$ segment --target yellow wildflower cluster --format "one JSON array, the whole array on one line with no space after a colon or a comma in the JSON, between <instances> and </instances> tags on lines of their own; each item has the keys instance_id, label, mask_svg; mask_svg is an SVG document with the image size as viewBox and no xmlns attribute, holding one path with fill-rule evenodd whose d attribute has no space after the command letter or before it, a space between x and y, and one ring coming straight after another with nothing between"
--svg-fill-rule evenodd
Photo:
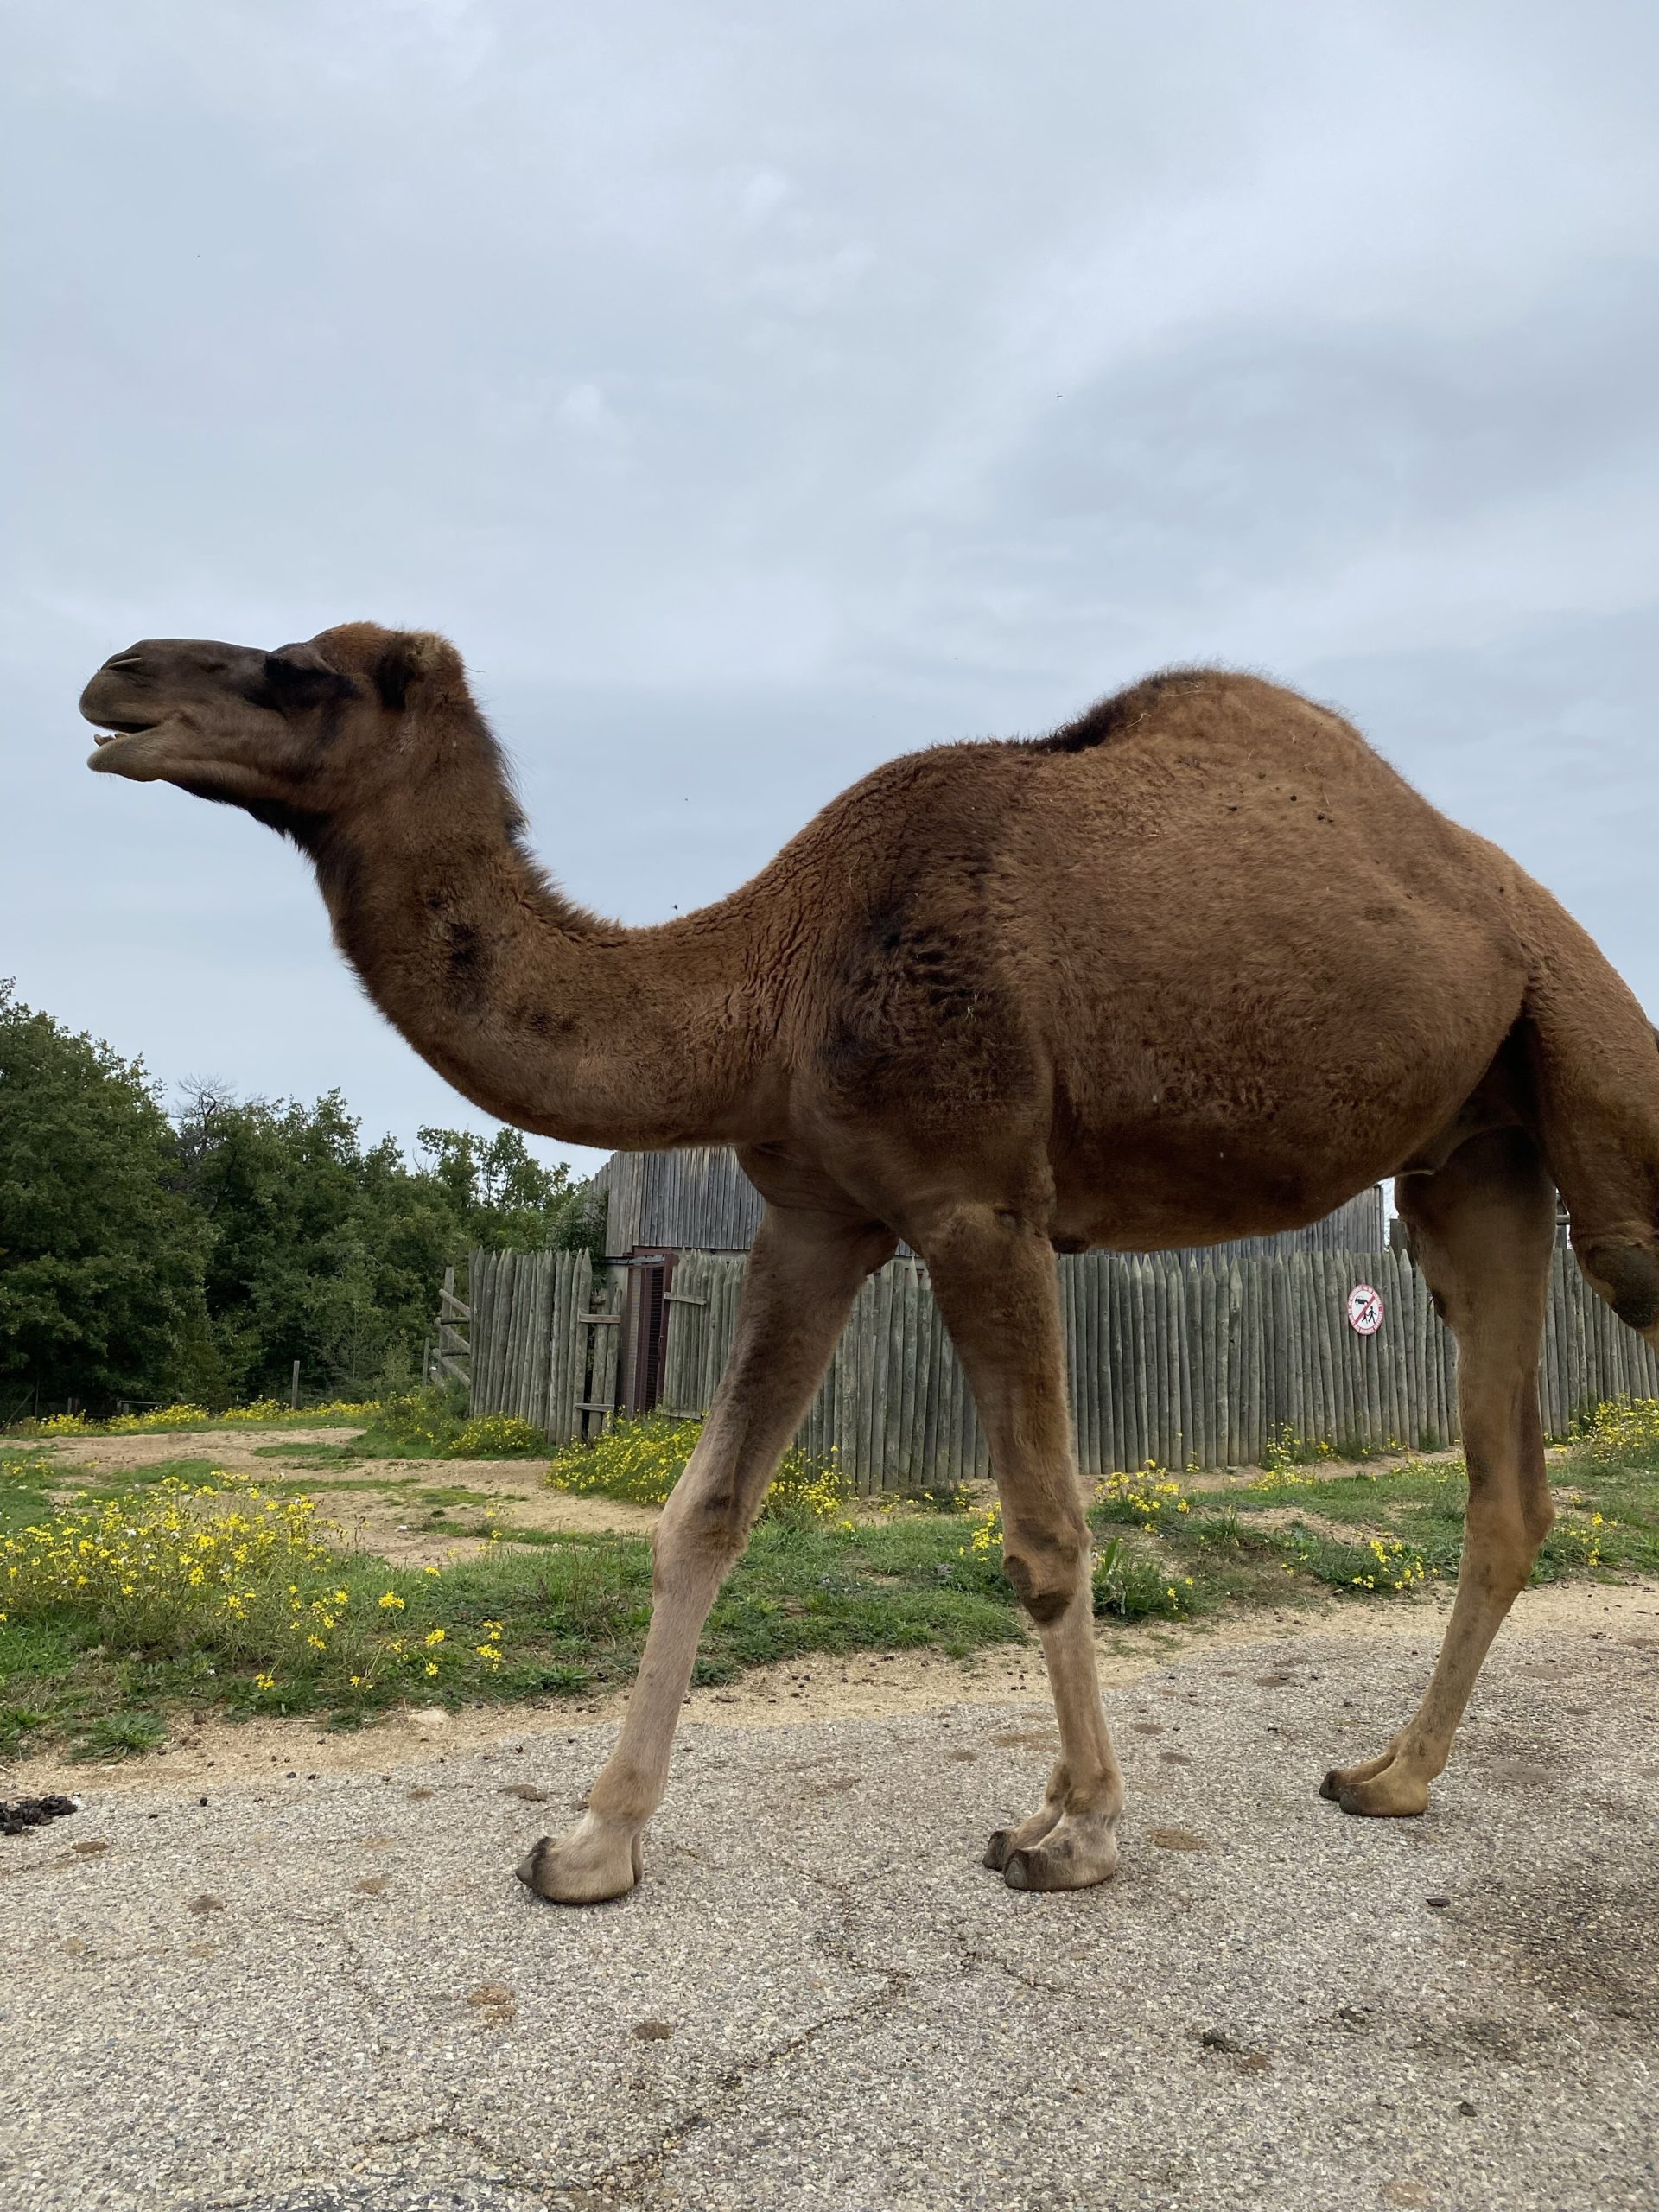
<instances>
[{"instance_id":1,"label":"yellow wildflower cluster","mask_svg":"<svg viewBox=\"0 0 1659 2212\"><path fill-rule=\"evenodd\" d=\"M648 1505L664 1503L691 1456L702 1431L702 1421L653 1414L613 1422L593 1444L569 1446L553 1455L546 1477L550 1486L575 1495L602 1495Z\"/></svg>"},{"instance_id":2,"label":"yellow wildflower cluster","mask_svg":"<svg viewBox=\"0 0 1659 2212\"><path fill-rule=\"evenodd\" d=\"M196 1487L175 1477L99 1503L74 1507L0 1541L0 1586L12 1611L71 1604L151 1617L157 1629L174 1616L199 1614L207 1604L227 1616L245 1615L276 1573L296 1574L327 1564L331 1555L317 1538L315 1501L305 1497L273 1497L248 1478L217 1473L210 1483Z\"/></svg>"},{"instance_id":3,"label":"yellow wildflower cluster","mask_svg":"<svg viewBox=\"0 0 1659 2212\"><path fill-rule=\"evenodd\" d=\"M1600 1510L1593 1510L1582 1520L1558 1519L1550 1540L1551 1548L1556 1554L1576 1553L1580 1565L1590 1568L1602 1565L1602 1530L1619 1525L1615 1519L1605 1518Z\"/></svg>"},{"instance_id":4,"label":"yellow wildflower cluster","mask_svg":"<svg viewBox=\"0 0 1659 2212\"><path fill-rule=\"evenodd\" d=\"M546 1477L550 1486L575 1495L601 1495L649 1505L664 1503L689 1461L702 1431L702 1419L652 1414L616 1421L593 1444L569 1446L553 1455ZM796 1446L784 1455L765 1507L771 1517L823 1522L842 1522L846 1489L833 1459L819 1459Z\"/></svg>"},{"instance_id":5,"label":"yellow wildflower cluster","mask_svg":"<svg viewBox=\"0 0 1659 2212\"><path fill-rule=\"evenodd\" d=\"M1574 1455L1599 1465L1659 1465L1659 1399L1603 1401L1580 1425Z\"/></svg>"},{"instance_id":6,"label":"yellow wildflower cluster","mask_svg":"<svg viewBox=\"0 0 1659 2212\"><path fill-rule=\"evenodd\" d=\"M82 1500L0 1541L0 1623L68 1608L93 1615L111 1650L211 1654L235 1666L251 1667L256 1692L280 1696L284 1681L365 1689L391 1672L429 1682L463 1651L443 1625L389 1635L409 1609L398 1591L355 1594L340 1577L342 1562L324 1541L315 1499L271 1494L254 1478L219 1471L200 1486L173 1478L104 1500ZM489 1622L472 1651L493 1669L500 1665L503 1623Z\"/></svg>"},{"instance_id":7,"label":"yellow wildflower cluster","mask_svg":"<svg viewBox=\"0 0 1659 2212\"><path fill-rule=\"evenodd\" d=\"M973 1517L966 1545L962 1548L961 1555L983 1560L995 1553L1000 1554L1002 1542L1002 1516L1001 1505L994 1503Z\"/></svg>"},{"instance_id":8,"label":"yellow wildflower cluster","mask_svg":"<svg viewBox=\"0 0 1659 2212\"><path fill-rule=\"evenodd\" d=\"M1143 1527L1154 1529L1163 1524L1166 1516L1188 1514L1191 1503L1177 1479L1155 1462L1150 1461L1135 1472L1112 1471L1096 1484L1094 1495L1096 1506L1104 1511L1108 1518L1122 1520L1132 1518Z\"/></svg>"},{"instance_id":9,"label":"yellow wildflower cluster","mask_svg":"<svg viewBox=\"0 0 1659 2212\"><path fill-rule=\"evenodd\" d=\"M378 1402L333 1402L296 1412L278 1400L264 1399L216 1413L183 1401L137 1413L120 1414L101 1422L79 1414L51 1415L35 1425L34 1433L48 1437L109 1433L124 1434L236 1426L276 1426L302 1421L309 1423L321 1418L345 1421L370 1420L378 1410Z\"/></svg>"},{"instance_id":10,"label":"yellow wildflower cluster","mask_svg":"<svg viewBox=\"0 0 1659 2212\"><path fill-rule=\"evenodd\" d=\"M1334 1446L1327 1440L1308 1442L1287 1425L1275 1431L1264 1446L1260 1463L1262 1472L1248 1485L1255 1491L1292 1488L1309 1478L1296 1471L1304 1466L1332 1461L1338 1457Z\"/></svg>"},{"instance_id":11,"label":"yellow wildflower cluster","mask_svg":"<svg viewBox=\"0 0 1659 2212\"><path fill-rule=\"evenodd\" d=\"M1405 1592L1425 1586L1431 1570L1420 1553L1398 1538L1371 1537L1367 1546L1375 1564L1350 1578L1351 1586L1374 1591L1380 1588Z\"/></svg>"}]
</instances>

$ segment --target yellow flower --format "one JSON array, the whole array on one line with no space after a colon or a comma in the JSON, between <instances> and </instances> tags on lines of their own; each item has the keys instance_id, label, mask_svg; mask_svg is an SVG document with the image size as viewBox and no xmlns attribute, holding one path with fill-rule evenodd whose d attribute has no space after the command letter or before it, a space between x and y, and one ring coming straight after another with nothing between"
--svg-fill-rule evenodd
<instances>
[{"instance_id":1,"label":"yellow flower","mask_svg":"<svg viewBox=\"0 0 1659 2212\"><path fill-rule=\"evenodd\" d=\"M393 1592L388 1591L381 1596L378 1602L380 1608L389 1610L404 1610L405 1603L403 1598Z\"/></svg>"},{"instance_id":2,"label":"yellow flower","mask_svg":"<svg viewBox=\"0 0 1659 2212\"><path fill-rule=\"evenodd\" d=\"M446 1631L440 1626L428 1632L424 1639L426 1645L430 1646L441 1643L445 1640Z\"/></svg>"}]
</instances>

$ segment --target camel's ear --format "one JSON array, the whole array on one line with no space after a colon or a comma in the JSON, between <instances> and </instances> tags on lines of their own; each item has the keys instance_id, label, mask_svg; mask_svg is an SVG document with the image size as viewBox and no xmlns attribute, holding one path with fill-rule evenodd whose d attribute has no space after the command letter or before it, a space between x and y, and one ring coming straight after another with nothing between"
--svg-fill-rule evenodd
<instances>
[{"instance_id":1,"label":"camel's ear","mask_svg":"<svg viewBox=\"0 0 1659 2212\"><path fill-rule=\"evenodd\" d=\"M444 696L465 690L465 673L460 656L446 639L431 632L400 632L385 647L373 672L381 702L391 710L401 713L416 705L435 703Z\"/></svg>"}]
</instances>

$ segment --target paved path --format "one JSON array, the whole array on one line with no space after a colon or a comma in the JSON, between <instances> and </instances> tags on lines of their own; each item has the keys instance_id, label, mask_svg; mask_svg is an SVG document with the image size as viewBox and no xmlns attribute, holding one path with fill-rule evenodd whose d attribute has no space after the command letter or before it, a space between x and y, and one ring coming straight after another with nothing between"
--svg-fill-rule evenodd
<instances>
[{"instance_id":1,"label":"paved path","mask_svg":"<svg viewBox=\"0 0 1659 2212\"><path fill-rule=\"evenodd\" d=\"M602 1731L562 1731L391 1773L248 1782L210 1790L108 1789L71 1820L0 1845L0 2202L10 2212L529 2212L620 2204L669 2212L1058 2211L1262 2212L1406 2206L1649 2212L1659 2199L1659 1614L1651 1598L1599 1633L1501 1643L1456 1770L1425 1821L1357 1823L1313 1795L1324 1764L1375 1747L1424 1679L1431 1639L1318 1637L1191 1655L1109 1697L1132 1785L1122 1873L1109 1888L1065 1899L1015 1895L976 1864L986 1830L1036 1802L1051 1739L1033 1707L690 1731L634 1897L581 1914L532 1902L510 1872L525 1844L564 1817L604 1745Z\"/></svg>"}]
</instances>

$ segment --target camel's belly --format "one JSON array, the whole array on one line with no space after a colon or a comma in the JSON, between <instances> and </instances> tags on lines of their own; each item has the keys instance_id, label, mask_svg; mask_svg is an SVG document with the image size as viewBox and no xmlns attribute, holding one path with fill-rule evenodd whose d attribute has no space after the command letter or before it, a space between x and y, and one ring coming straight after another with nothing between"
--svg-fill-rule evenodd
<instances>
[{"instance_id":1,"label":"camel's belly","mask_svg":"<svg viewBox=\"0 0 1659 2212\"><path fill-rule=\"evenodd\" d=\"M1315 1221L1395 1168L1446 1125L1480 1081L1518 1012L1521 981L1495 963L1491 975L1428 999L1429 1020L1403 976L1387 976L1365 1007L1343 1006L1336 995L1302 991L1289 1018L1280 1018L1270 996L1217 993L1205 1014L1173 990L1158 1004L1118 1002L1101 1058L1060 1067L1052 1160L1057 1192L1057 1236L1133 1250L1275 1233Z\"/></svg>"}]
</instances>

